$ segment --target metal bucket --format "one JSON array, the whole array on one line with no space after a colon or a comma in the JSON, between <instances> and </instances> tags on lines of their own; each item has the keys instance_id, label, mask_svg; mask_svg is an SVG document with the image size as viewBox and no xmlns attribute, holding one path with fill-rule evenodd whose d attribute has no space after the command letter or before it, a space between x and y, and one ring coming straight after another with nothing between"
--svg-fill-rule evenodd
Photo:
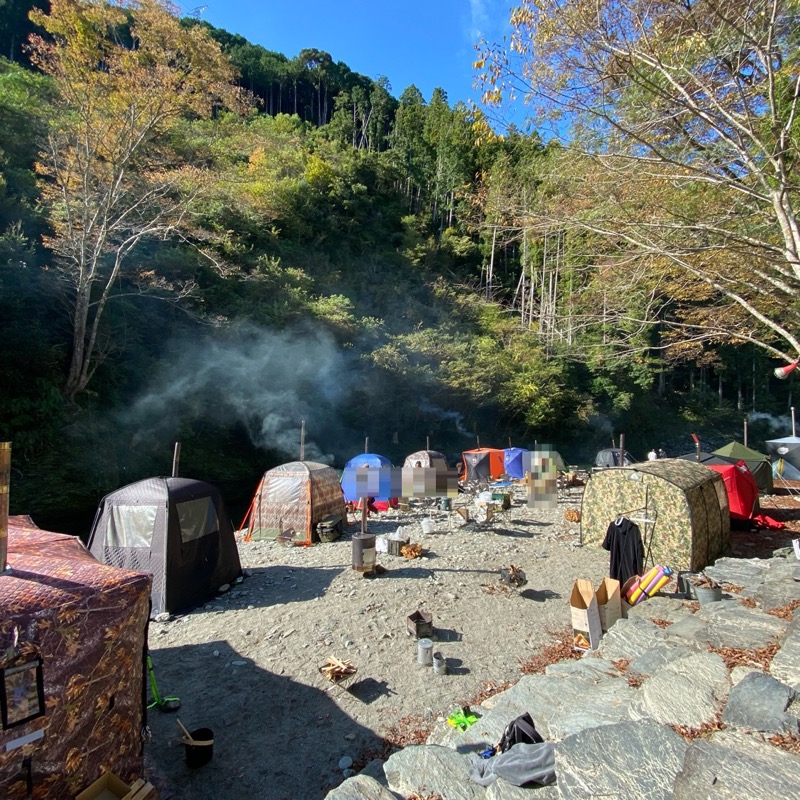
<instances>
[{"instance_id":1,"label":"metal bucket","mask_svg":"<svg viewBox=\"0 0 800 800\"><path fill-rule=\"evenodd\" d=\"M439 500L439 507L441 511L449 512L452 508L452 499L449 497L440 497Z\"/></svg>"},{"instance_id":2,"label":"metal bucket","mask_svg":"<svg viewBox=\"0 0 800 800\"><path fill-rule=\"evenodd\" d=\"M447 674L447 659L441 652L437 652L432 654L432 660L433 672L436 674Z\"/></svg>"},{"instance_id":3,"label":"metal bucket","mask_svg":"<svg viewBox=\"0 0 800 800\"><path fill-rule=\"evenodd\" d=\"M424 666L432 666L433 662L432 652L433 642L429 639L425 638L418 641L418 646L417 659L418 663Z\"/></svg>"},{"instance_id":4,"label":"metal bucket","mask_svg":"<svg viewBox=\"0 0 800 800\"><path fill-rule=\"evenodd\" d=\"M722 600L722 590L720 586L712 587L707 587L695 586L694 590L696 598L700 605L703 605Z\"/></svg>"},{"instance_id":5,"label":"metal bucket","mask_svg":"<svg viewBox=\"0 0 800 800\"><path fill-rule=\"evenodd\" d=\"M354 570L361 572L371 572L374 570L376 558L376 536L373 534L356 534L352 539L353 544L352 551L352 566Z\"/></svg>"}]
</instances>

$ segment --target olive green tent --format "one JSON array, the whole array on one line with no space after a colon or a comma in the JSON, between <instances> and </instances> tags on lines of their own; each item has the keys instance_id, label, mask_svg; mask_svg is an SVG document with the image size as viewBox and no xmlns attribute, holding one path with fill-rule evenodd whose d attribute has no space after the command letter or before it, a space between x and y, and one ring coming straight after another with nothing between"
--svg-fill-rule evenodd
<instances>
[{"instance_id":1,"label":"olive green tent","mask_svg":"<svg viewBox=\"0 0 800 800\"><path fill-rule=\"evenodd\" d=\"M601 544L610 523L620 516L625 516L638 524L644 540L647 563L669 566L676 570L700 570L730 549L730 522L728 500L722 476L704 465L678 459L660 459L623 467L610 468L593 474L585 487L581 512L581 541L586 544Z\"/></svg>"},{"instance_id":2,"label":"olive green tent","mask_svg":"<svg viewBox=\"0 0 800 800\"><path fill-rule=\"evenodd\" d=\"M774 489L772 467L770 460L766 455L751 449L735 441L733 441L714 451L715 454L744 461L752 474L760 491L772 493Z\"/></svg>"}]
</instances>

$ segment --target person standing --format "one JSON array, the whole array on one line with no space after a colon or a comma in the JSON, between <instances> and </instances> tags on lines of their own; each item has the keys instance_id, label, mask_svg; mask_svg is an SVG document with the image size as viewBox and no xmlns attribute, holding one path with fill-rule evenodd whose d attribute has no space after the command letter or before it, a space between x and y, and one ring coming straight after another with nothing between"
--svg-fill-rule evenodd
<instances>
[{"instance_id":1,"label":"person standing","mask_svg":"<svg viewBox=\"0 0 800 800\"><path fill-rule=\"evenodd\" d=\"M653 461L658 459L658 455L655 449L651 448L647 455L647 459L650 461Z\"/></svg>"}]
</instances>

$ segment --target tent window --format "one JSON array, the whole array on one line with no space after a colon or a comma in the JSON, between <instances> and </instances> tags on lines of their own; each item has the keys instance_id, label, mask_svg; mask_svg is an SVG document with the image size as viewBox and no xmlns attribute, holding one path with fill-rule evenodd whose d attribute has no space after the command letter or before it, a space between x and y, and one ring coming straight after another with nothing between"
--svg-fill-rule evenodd
<instances>
[{"instance_id":1,"label":"tent window","mask_svg":"<svg viewBox=\"0 0 800 800\"><path fill-rule=\"evenodd\" d=\"M113 506L108 521L105 544L110 547L129 548L150 548L152 541L157 512L157 506Z\"/></svg>"},{"instance_id":2,"label":"tent window","mask_svg":"<svg viewBox=\"0 0 800 800\"><path fill-rule=\"evenodd\" d=\"M216 533L219 529L219 525L215 505L210 497L206 497L176 504L181 533L182 543L198 539L210 533Z\"/></svg>"}]
</instances>

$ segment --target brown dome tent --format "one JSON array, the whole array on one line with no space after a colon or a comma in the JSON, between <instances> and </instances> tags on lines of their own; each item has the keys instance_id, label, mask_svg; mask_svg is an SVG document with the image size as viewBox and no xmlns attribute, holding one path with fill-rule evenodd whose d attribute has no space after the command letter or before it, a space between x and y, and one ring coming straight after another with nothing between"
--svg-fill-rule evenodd
<instances>
[{"instance_id":1,"label":"brown dome tent","mask_svg":"<svg viewBox=\"0 0 800 800\"><path fill-rule=\"evenodd\" d=\"M661 459L624 467L613 467L593 474L585 487L581 510L581 542L601 545L609 525L619 516L625 516L638 524L644 540L646 556L649 548L649 563L669 566L676 570L700 570L728 551L730 544L730 520L727 494L721 475L703 465L679 459Z\"/></svg>"},{"instance_id":2,"label":"brown dome tent","mask_svg":"<svg viewBox=\"0 0 800 800\"><path fill-rule=\"evenodd\" d=\"M176 611L215 596L222 585L231 583L242 575L238 551L231 524L218 489L202 481L176 477L160 477L147 479L123 487L101 499L89 539L89 551L102 563L149 573L153 576L151 615Z\"/></svg>"},{"instance_id":3,"label":"brown dome tent","mask_svg":"<svg viewBox=\"0 0 800 800\"><path fill-rule=\"evenodd\" d=\"M419 466L423 468L433 468L439 471L447 471L448 467L446 458L441 452L430 450L421 450L410 454L404 459L403 468L414 468L419 462Z\"/></svg>"},{"instance_id":4,"label":"brown dome tent","mask_svg":"<svg viewBox=\"0 0 800 800\"><path fill-rule=\"evenodd\" d=\"M340 517L342 528L346 525L347 519L343 493L336 470L326 464L310 461L294 461L275 467L264 474L255 494L244 524L248 527L247 539L274 539L284 531L291 529L295 530L294 543L309 545L319 541L316 525L333 517Z\"/></svg>"},{"instance_id":5,"label":"brown dome tent","mask_svg":"<svg viewBox=\"0 0 800 800\"><path fill-rule=\"evenodd\" d=\"M77 537L38 529L29 517L13 516L8 519L8 571L0 573L0 695L2 711L0 730L0 797L4 800L35 798L70 800L109 770L128 783L143 775L144 678L150 584L149 575L105 566L90 555Z\"/></svg>"}]
</instances>

